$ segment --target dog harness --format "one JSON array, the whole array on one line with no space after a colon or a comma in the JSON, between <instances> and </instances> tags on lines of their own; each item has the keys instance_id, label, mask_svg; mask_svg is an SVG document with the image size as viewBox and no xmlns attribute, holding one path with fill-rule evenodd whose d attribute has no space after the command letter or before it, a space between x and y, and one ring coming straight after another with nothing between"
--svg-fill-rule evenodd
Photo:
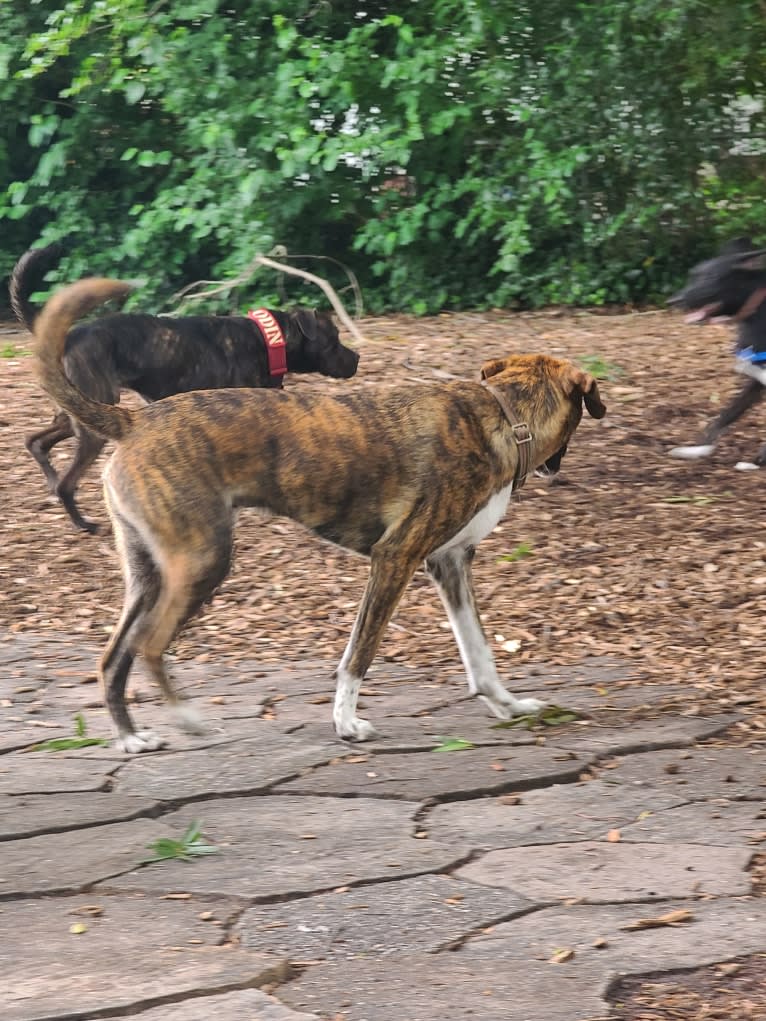
<instances>
[{"instance_id":1,"label":"dog harness","mask_svg":"<svg viewBox=\"0 0 766 1021\"><path fill-rule=\"evenodd\" d=\"M265 341L268 361L268 370L270 375L277 378L281 386L282 378L287 371L286 342L281 328L275 318L267 309L261 308L247 311L247 317L254 322L259 329Z\"/></svg>"},{"instance_id":2,"label":"dog harness","mask_svg":"<svg viewBox=\"0 0 766 1021\"><path fill-rule=\"evenodd\" d=\"M740 373L754 379L763 386L766 386L766 351L754 351L752 347L748 347L735 351L736 357L735 368Z\"/></svg>"},{"instance_id":3,"label":"dog harness","mask_svg":"<svg viewBox=\"0 0 766 1021\"><path fill-rule=\"evenodd\" d=\"M515 422L515 417L509 401L501 391L482 379L481 384L496 400L510 425L517 446L518 458L516 469L512 481L512 493L517 492L524 484L530 470L532 434L526 422Z\"/></svg>"}]
</instances>

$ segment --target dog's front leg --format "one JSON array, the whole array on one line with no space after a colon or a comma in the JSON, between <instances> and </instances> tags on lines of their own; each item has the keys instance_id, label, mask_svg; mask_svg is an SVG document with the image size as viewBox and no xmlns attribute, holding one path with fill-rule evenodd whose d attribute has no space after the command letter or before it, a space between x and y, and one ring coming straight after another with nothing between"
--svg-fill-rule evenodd
<instances>
[{"instance_id":1,"label":"dog's front leg","mask_svg":"<svg viewBox=\"0 0 766 1021\"><path fill-rule=\"evenodd\" d=\"M387 548L372 551L370 574L349 642L336 671L337 682L334 709L334 722L338 736L347 740L364 741L378 736L374 727L367 721L356 716L358 695L361 684L379 646L384 631L400 599L422 557L406 556Z\"/></svg>"},{"instance_id":2,"label":"dog's front leg","mask_svg":"<svg viewBox=\"0 0 766 1021\"><path fill-rule=\"evenodd\" d=\"M534 698L517 699L500 683L492 653L482 629L472 583L471 567L474 551L472 547L447 550L426 560L426 571L434 582L445 607L467 675L470 693L481 698L495 716L501 719L509 719L514 716L539 712L546 704Z\"/></svg>"},{"instance_id":3,"label":"dog's front leg","mask_svg":"<svg viewBox=\"0 0 766 1021\"><path fill-rule=\"evenodd\" d=\"M708 456L712 453L722 433L752 407L759 402L764 393L764 386L757 380L749 378L741 389L712 422L706 428L698 444L676 447L670 451L670 456L687 460L696 459Z\"/></svg>"}]
</instances>

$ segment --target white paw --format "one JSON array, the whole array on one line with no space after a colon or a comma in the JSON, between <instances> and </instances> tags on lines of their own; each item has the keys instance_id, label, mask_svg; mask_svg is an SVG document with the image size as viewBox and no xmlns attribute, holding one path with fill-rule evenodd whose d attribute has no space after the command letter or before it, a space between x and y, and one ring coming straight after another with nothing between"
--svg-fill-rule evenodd
<instances>
[{"instance_id":1,"label":"white paw","mask_svg":"<svg viewBox=\"0 0 766 1021\"><path fill-rule=\"evenodd\" d=\"M496 717L502 720L509 720L515 717L525 715L535 715L546 707L546 703L537 699L531 698L518 699L508 693L508 702L504 699L501 701L495 698L485 695L478 696Z\"/></svg>"},{"instance_id":2,"label":"white paw","mask_svg":"<svg viewBox=\"0 0 766 1021\"><path fill-rule=\"evenodd\" d=\"M185 703L181 703L170 707L169 712L172 723L179 729L187 734L194 735L204 735L210 731L203 717L198 710L194 707Z\"/></svg>"},{"instance_id":3,"label":"white paw","mask_svg":"<svg viewBox=\"0 0 766 1021\"><path fill-rule=\"evenodd\" d=\"M752 462L741 461L736 463L735 470L742 471L750 471L759 470L760 466Z\"/></svg>"},{"instance_id":4,"label":"white paw","mask_svg":"<svg viewBox=\"0 0 766 1021\"><path fill-rule=\"evenodd\" d=\"M702 458L709 456L714 452L714 445L708 444L706 445L696 445L680 446L673 448L669 451L669 456L680 459L691 460Z\"/></svg>"},{"instance_id":5,"label":"white paw","mask_svg":"<svg viewBox=\"0 0 766 1021\"><path fill-rule=\"evenodd\" d=\"M166 743L151 730L144 730L122 735L116 740L116 746L118 750L131 754L135 754L150 751L155 751L164 747Z\"/></svg>"},{"instance_id":6,"label":"white paw","mask_svg":"<svg viewBox=\"0 0 766 1021\"><path fill-rule=\"evenodd\" d=\"M381 736L371 723L358 717L351 717L345 720L336 722L336 732L341 739L359 742L367 741Z\"/></svg>"}]
</instances>

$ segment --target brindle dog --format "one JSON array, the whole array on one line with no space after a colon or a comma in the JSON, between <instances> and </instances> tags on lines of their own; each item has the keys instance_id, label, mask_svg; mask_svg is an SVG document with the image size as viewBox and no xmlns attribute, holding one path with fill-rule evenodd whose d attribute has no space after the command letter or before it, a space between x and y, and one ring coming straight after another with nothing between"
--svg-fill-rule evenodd
<instances>
[{"instance_id":1,"label":"brindle dog","mask_svg":"<svg viewBox=\"0 0 766 1021\"><path fill-rule=\"evenodd\" d=\"M270 375L266 344L256 324L246 317L228 316L159 317L143 314L112 314L75 327L67 338L64 359L65 372L81 391L101 403L117 404L122 389L132 390L148 402L191 390L237 387L282 387L282 375ZM78 484L103 448L105 440L72 419L64 412L58 412L49 426L25 438L26 446L43 471L51 492L57 495L76 527L91 533L99 527L82 516L74 499ZM356 371L360 355L340 342L337 328L329 316L306 309L291 313L272 310L286 340L287 371L298 373L318 372L336 378L350 378ZM59 245L27 251L14 268L10 284L11 305L20 321L32 332L38 311L30 301L31 292L59 251ZM60 479L49 459L51 448L74 435L77 443L74 459Z\"/></svg>"},{"instance_id":2,"label":"brindle dog","mask_svg":"<svg viewBox=\"0 0 766 1021\"><path fill-rule=\"evenodd\" d=\"M470 693L480 696L498 718L538 711L544 704L535 699L517 699L502 686L480 623L471 580L471 565L476 545L496 526L529 470L547 462L555 468L582 417L583 402L592 417L601 418L606 411L593 378L566 361L542 355L512 356L485 363L481 373L491 384L467 381L347 390L336 396L277 391L223 390L178 395L137 410L95 402L68 380L61 367L67 332L73 319L106 299L124 296L129 285L106 279L90 279L65 288L48 301L36 325L39 380L50 396L82 425L118 445L105 471L105 490L126 583L126 604L100 663L105 697L123 751L138 752L160 748L161 742L152 731L136 731L125 704L125 685L136 653L142 654L151 674L188 729L198 723L173 689L162 656L176 633L229 573L234 508L248 505L296 520L326 540L371 558L370 575L350 640L338 667L334 719L339 737L362 741L376 735L370 723L356 715L358 691L390 617L417 567L423 562L443 601L467 672Z\"/></svg>"}]
</instances>

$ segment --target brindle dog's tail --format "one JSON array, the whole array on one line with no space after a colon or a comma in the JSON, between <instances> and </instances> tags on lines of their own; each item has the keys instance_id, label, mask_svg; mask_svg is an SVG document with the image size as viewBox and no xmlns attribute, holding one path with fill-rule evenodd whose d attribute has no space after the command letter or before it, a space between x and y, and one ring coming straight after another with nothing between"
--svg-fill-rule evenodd
<instances>
[{"instance_id":1,"label":"brindle dog's tail","mask_svg":"<svg viewBox=\"0 0 766 1021\"><path fill-rule=\"evenodd\" d=\"M105 278L85 278L60 290L47 302L35 321L34 332L36 340L35 351L38 359L36 369L38 380L54 402L89 430L105 438L119 441L132 430L135 415L124 407L99 403L82 393L66 376L62 363L68 330L77 319L99 305L111 299L124 299L133 287L130 283Z\"/></svg>"}]
</instances>

